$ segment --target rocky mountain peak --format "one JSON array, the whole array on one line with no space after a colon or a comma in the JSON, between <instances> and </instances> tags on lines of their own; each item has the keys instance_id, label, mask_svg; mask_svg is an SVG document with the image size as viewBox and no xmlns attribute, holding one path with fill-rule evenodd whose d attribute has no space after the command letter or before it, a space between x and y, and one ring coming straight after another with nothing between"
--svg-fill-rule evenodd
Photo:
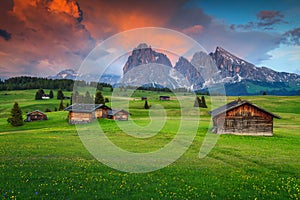
<instances>
[{"instance_id":1,"label":"rocky mountain peak","mask_svg":"<svg viewBox=\"0 0 300 200\"><path fill-rule=\"evenodd\" d=\"M167 66L172 67L172 65L169 59L165 54L154 51L151 47L144 43L141 43L133 50L131 55L128 58L123 68L123 74L125 74L132 69L137 66L150 63L154 63L161 64Z\"/></svg>"}]
</instances>

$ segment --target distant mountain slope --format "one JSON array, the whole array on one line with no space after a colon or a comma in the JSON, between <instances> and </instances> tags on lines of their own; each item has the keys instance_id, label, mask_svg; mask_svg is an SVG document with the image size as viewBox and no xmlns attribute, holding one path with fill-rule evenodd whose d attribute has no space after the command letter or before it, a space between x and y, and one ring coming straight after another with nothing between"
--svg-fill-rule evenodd
<instances>
[{"instance_id":1,"label":"distant mountain slope","mask_svg":"<svg viewBox=\"0 0 300 200\"><path fill-rule=\"evenodd\" d=\"M49 76L49 78L54 79L68 79L75 80L78 75L77 71L76 71L73 69L67 69L60 71L57 75L53 76Z\"/></svg>"},{"instance_id":2,"label":"distant mountain slope","mask_svg":"<svg viewBox=\"0 0 300 200\"><path fill-rule=\"evenodd\" d=\"M220 71L222 78L227 78L232 77L230 78L238 77L239 80L245 79L254 81L271 82L296 82L300 81L300 76L296 74L289 73L283 72L277 72L271 69L264 67L260 68L246 61L235 56L221 47L217 47L214 53L209 54L216 64L217 67Z\"/></svg>"},{"instance_id":3,"label":"distant mountain slope","mask_svg":"<svg viewBox=\"0 0 300 200\"><path fill-rule=\"evenodd\" d=\"M99 78L99 82L102 82L107 83L112 85L117 84L120 78L120 76L113 74L104 74L100 77L97 76L99 75L91 74L86 74L83 76L79 75L77 71L73 69L67 69L60 71L57 75L53 76L49 76L48 78L53 79L67 79L76 80L76 79L80 80L84 80L88 82L91 80L98 80Z\"/></svg>"}]
</instances>

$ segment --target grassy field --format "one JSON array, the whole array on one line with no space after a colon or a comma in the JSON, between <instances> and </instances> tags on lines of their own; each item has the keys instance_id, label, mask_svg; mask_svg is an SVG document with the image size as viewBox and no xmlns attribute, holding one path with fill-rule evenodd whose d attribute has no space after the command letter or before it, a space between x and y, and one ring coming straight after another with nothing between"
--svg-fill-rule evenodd
<instances>
[{"instance_id":1,"label":"grassy field","mask_svg":"<svg viewBox=\"0 0 300 200\"><path fill-rule=\"evenodd\" d=\"M46 113L49 120L45 121L28 123L20 127L13 127L6 122L14 102L18 102L24 113L37 109L43 111L47 108L53 111L55 107L59 107L60 101L55 99L42 101L33 100L36 90L27 90L23 91L0 91L0 194L2 199L300 199L300 111L299 107L300 97L255 96L247 97L242 97L282 117L274 121L274 137L260 137L225 135L221 135L212 151L204 159L199 159L199 151L207 132L210 119L208 112L211 107L210 97L205 97L209 108L200 110L200 124L195 138L189 149L175 162L165 168L149 173L127 173L115 170L97 161L88 151L82 143L74 125L68 125L67 117L68 113L64 111ZM150 121L147 110L142 109L144 104L139 98L146 95L150 105L160 104L164 107L168 118L161 131L152 138L135 138L123 133L116 122L105 119L101 119L97 122L87 125L92 127L100 123L108 138L123 149L134 152L147 152L157 150L172 140L176 134L181 115L178 101L174 100L163 102L157 100L158 96L167 94L160 92L138 91L132 95L120 92L113 105L122 106L122 101L118 102L118 98L129 100L131 120L142 126L146 126ZM237 97L227 97L227 101L231 101ZM104 95L109 97L110 93L105 90ZM182 94L183 98L188 98L189 94ZM71 92L64 92L68 97Z\"/></svg>"}]
</instances>

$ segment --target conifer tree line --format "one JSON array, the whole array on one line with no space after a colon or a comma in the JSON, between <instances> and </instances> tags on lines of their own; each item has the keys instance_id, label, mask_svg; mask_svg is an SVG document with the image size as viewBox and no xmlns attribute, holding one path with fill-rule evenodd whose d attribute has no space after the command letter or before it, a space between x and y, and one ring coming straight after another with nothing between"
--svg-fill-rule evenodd
<instances>
[{"instance_id":1,"label":"conifer tree line","mask_svg":"<svg viewBox=\"0 0 300 200\"><path fill-rule=\"evenodd\" d=\"M92 96L89 92L90 91L86 91L85 95L81 94L77 91L71 95L71 99L70 104L77 103L97 104L104 104L108 102L109 102L109 100L108 98L104 98L101 91L99 90L98 89L95 95L96 96Z\"/></svg>"},{"instance_id":2,"label":"conifer tree line","mask_svg":"<svg viewBox=\"0 0 300 200\"><path fill-rule=\"evenodd\" d=\"M54 90L60 89L70 91L72 91L75 82L74 80L66 79L52 79L36 77L22 76L20 77L14 77L4 80L4 81L0 79L0 90L15 90L36 89L41 89L39 88L48 89L56 89ZM82 80L76 80L76 85L79 86L83 87L87 86L94 87L100 90L104 87L108 87L112 89L112 85L108 84L109 83L88 82Z\"/></svg>"}]
</instances>

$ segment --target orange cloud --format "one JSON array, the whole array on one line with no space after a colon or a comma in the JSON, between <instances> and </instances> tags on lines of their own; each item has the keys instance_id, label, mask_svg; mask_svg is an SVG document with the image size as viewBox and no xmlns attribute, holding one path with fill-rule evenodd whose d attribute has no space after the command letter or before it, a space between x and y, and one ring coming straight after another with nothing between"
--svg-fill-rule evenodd
<instances>
[{"instance_id":1,"label":"orange cloud","mask_svg":"<svg viewBox=\"0 0 300 200\"><path fill-rule=\"evenodd\" d=\"M166 27L170 19L177 10L177 9L185 2L181 0L177 1L168 0L162 1L157 0L149 1L138 1L134 0L124 1L108 1L88 0L90 1L82 0L77 0L80 6L84 12L84 19L82 22L90 32L94 38L100 39L104 39L113 34L123 31L135 28L148 27Z\"/></svg>"},{"instance_id":2,"label":"orange cloud","mask_svg":"<svg viewBox=\"0 0 300 200\"><path fill-rule=\"evenodd\" d=\"M204 28L202 25L195 25L191 27L189 27L187 28L182 30L183 33L190 35L201 34L199 33L203 32Z\"/></svg>"}]
</instances>

